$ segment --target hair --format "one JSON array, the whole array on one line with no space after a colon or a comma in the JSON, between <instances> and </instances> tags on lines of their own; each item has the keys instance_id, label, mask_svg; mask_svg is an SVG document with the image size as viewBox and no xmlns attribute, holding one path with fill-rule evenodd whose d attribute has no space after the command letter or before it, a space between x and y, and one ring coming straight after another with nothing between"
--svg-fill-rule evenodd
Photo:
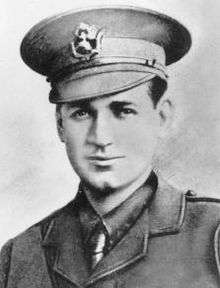
<instances>
[{"instance_id":1,"label":"hair","mask_svg":"<svg viewBox=\"0 0 220 288\"><path fill-rule=\"evenodd\" d=\"M168 86L167 83L167 81L157 76L147 82L148 86L148 92L151 99L153 103L155 109L159 101L166 91Z\"/></svg>"}]
</instances>

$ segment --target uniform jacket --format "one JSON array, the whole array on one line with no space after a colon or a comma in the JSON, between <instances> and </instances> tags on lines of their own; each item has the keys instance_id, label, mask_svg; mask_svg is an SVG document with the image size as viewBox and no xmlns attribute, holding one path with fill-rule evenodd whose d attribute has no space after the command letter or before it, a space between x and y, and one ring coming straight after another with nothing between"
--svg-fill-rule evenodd
<instances>
[{"instance_id":1,"label":"uniform jacket","mask_svg":"<svg viewBox=\"0 0 220 288\"><path fill-rule=\"evenodd\" d=\"M199 198L195 196L185 194L170 186L162 180L159 180L158 188L150 206L141 216L117 245L99 263L92 274L88 275L81 235L80 224L78 219L74 200L66 206L11 240L4 246L1 253L0 276L0 288L71 288L75 287L108 288L161 288L215 288L220 287L220 200L208 198Z\"/></svg>"}]
</instances>

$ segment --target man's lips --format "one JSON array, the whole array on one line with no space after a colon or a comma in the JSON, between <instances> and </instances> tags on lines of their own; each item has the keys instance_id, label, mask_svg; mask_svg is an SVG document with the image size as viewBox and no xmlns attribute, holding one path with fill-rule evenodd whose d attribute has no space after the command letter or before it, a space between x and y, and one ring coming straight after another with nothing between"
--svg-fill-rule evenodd
<instances>
[{"instance_id":1,"label":"man's lips","mask_svg":"<svg viewBox=\"0 0 220 288\"><path fill-rule=\"evenodd\" d=\"M117 159L124 158L124 156L105 156L91 155L93 156L88 156L87 159L97 161L105 161Z\"/></svg>"},{"instance_id":2,"label":"man's lips","mask_svg":"<svg viewBox=\"0 0 220 288\"><path fill-rule=\"evenodd\" d=\"M103 169L109 167L110 167L116 163L119 159L124 158L126 157L122 156L113 156L107 155L109 156L97 155L90 155L92 156L88 156L87 159L91 164L95 166Z\"/></svg>"}]
</instances>

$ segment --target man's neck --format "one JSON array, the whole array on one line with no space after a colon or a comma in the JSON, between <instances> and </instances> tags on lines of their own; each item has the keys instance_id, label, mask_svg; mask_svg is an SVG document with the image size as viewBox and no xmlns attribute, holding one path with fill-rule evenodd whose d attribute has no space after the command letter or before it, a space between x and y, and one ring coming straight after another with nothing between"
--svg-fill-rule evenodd
<instances>
[{"instance_id":1,"label":"man's neck","mask_svg":"<svg viewBox=\"0 0 220 288\"><path fill-rule=\"evenodd\" d=\"M150 173L152 169L151 167L147 168L144 173L128 186L122 188L115 191L114 192L97 199L94 194L94 191L93 191L89 189L85 189L86 196L90 203L97 212L100 215L104 215L112 210L118 206L122 203L140 187L144 184L150 174Z\"/></svg>"}]
</instances>

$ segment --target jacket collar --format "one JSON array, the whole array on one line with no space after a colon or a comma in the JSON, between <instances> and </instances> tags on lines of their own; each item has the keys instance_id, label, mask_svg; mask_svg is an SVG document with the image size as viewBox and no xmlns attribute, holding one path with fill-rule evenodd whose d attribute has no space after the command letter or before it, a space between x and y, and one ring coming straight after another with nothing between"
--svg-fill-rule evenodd
<instances>
[{"instance_id":1,"label":"jacket collar","mask_svg":"<svg viewBox=\"0 0 220 288\"><path fill-rule=\"evenodd\" d=\"M55 261L51 264L54 271L66 278L80 287L85 287L125 267L142 259L147 254L147 245L149 237L157 237L169 234L174 234L179 232L183 223L185 207L185 198L183 194L169 185L161 179L159 179L158 187L149 209L145 210L136 223L123 238L100 262L90 276L87 269L87 262L83 251L80 224L76 213L74 213L77 201L73 201L60 211L54 219L50 223L42 243L44 247L53 246L55 249Z\"/></svg>"},{"instance_id":2,"label":"jacket collar","mask_svg":"<svg viewBox=\"0 0 220 288\"><path fill-rule=\"evenodd\" d=\"M80 224L77 215L74 211L76 207L75 202L71 202L65 207L58 211L57 216L53 217L53 220L50 222L42 242L43 247L45 250L45 254L48 259L54 258L49 264L51 269L63 277L74 283L80 288L83 282L88 276L86 260L84 256L83 243L81 235Z\"/></svg>"},{"instance_id":3,"label":"jacket collar","mask_svg":"<svg viewBox=\"0 0 220 288\"><path fill-rule=\"evenodd\" d=\"M161 178L159 178L157 192L156 190L155 196L149 209L150 226L150 230L149 237L161 236L169 234L175 234L179 232L183 223L186 206L185 193L170 185L165 181Z\"/></svg>"}]
</instances>

